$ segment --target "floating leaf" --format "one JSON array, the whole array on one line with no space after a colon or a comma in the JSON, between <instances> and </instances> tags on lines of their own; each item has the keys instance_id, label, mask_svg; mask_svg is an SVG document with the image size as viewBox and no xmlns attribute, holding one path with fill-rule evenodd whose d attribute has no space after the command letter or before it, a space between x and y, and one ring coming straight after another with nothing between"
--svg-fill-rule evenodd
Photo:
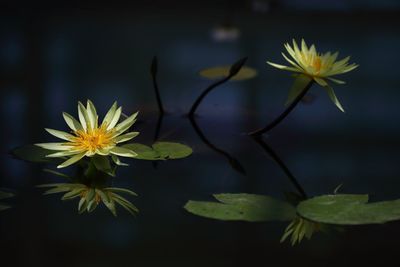
<instances>
[{"instance_id":1,"label":"floating leaf","mask_svg":"<svg viewBox=\"0 0 400 267\"><path fill-rule=\"evenodd\" d=\"M242 193L236 194L217 194L213 196L220 202L190 201L188 201L184 207L187 211L196 215L219 220L234 220L254 222L269 221L288 221L293 220L296 216L296 211L294 207L286 202L272 198L268 196Z\"/></svg>"},{"instance_id":2,"label":"floating leaf","mask_svg":"<svg viewBox=\"0 0 400 267\"><path fill-rule=\"evenodd\" d=\"M400 199L391 201L385 201L372 203L368 203L368 195L336 194L338 195L326 195L315 197L300 203L297 208L298 214L307 219L314 221L328 224L345 225L380 224L391 221L400 220Z\"/></svg>"},{"instance_id":3,"label":"floating leaf","mask_svg":"<svg viewBox=\"0 0 400 267\"><path fill-rule=\"evenodd\" d=\"M200 76L213 80L223 78L229 76L231 67L230 65L226 66L221 66L213 67L201 70L199 73ZM238 81L245 80L253 78L257 75L257 70L254 69L250 67L244 66L243 65L236 75L231 78L231 80Z\"/></svg>"},{"instance_id":4,"label":"floating leaf","mask_svg":"<svg viewBox=\"0 0 400 267\"><path fill-rule=\"evenodd\" d=\"M160 160L175 159L179 159L187 157L193 153L192 149L185 145L179 143L167 142L157 142L151 147L142 144L134 143L123 145L123 147L130 149L136 152L139 155L134 159L151 160Z\"/></svg>"},{"instance_id":5,"label":"floating leaf","mask_svg":"<svg viewBox=\"0 0 400 267\"><path fill-rule=\"evenodd\" d=\"M21 160L37 163L53 163L58 164L62 162L63 160L59 158L49 158L45 156L53 153L53 152L49 150L33 145L24 145L26 146L19 147L12 150L11 153L13 156Z\"/></svg>"},{"instance_id":6,"label":"floating leaf","mask_svg":"<svg viewBox=\"0 0 400 267\"><path fill-rule=\"evenodd\" d=\"M154 144L153 143L153 148L162 158L167 159L179 159L187 157L193 153L191 152L193 152L191 148L185 145L179 143L167 142L158 142Z\"/></svg>"}]
</instances>

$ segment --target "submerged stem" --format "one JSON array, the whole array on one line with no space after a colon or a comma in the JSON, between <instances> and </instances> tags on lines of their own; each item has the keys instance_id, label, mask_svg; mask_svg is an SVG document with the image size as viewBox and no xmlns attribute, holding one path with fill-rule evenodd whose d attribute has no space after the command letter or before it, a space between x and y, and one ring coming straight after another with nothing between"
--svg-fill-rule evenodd
<instances>
[{"instance_id":1,"label":"submerged stem","mask_svg":"<svg viewBox=\"0 0 400 267\"><path fill-rule=\"evenodd\" d=\"M257 136L253 136L253 138L257 144L258 143L264 150L264 151L268 153L271 157L280 167L287 176L291 182L304 199L306 199L307 195L305 191L286 165L276 153L262 138L262 136L258 135Z\"/></svg>"},{"instance_id":2,"label":"submerged stem","mask_svg":"<svg viewBox=\"0 0 400 267\"><path fill-rule=\"evenodd\" d=\"M276 119L266 126L265 127L255 131L249 133L249 135L256 136L261 135L267 132L272 129L276 126L287 117L290 113L297 105L306 94L313 84L313 80L311 80L301 92L286 109L283 113L280 114Z\"/></svg>"},{"instance_id":3,"label":"submerged stem","mask_svg":"<svg viewBox=\"0 0 400 267\"><path fill-rule=\"evenodd\" d=\"M247 57L242 59L241 59L235 63L234 63L230 69L229 74L228 76L212 84L204 90L196 100L192 106L188 114L190 116L188 117L193 117L194 114L196 110L206 95L215 88L230 80L231 78L237 74L245 63L247 59Z\"/></svg>"}]
</instances>

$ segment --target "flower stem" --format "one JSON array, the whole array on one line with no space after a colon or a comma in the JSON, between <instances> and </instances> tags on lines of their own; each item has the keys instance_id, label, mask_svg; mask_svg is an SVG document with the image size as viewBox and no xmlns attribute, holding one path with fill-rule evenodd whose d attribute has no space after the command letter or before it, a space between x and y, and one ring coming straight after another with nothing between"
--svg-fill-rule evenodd
<instances>
[{"instance_id":1,"label":"flower stem","mask_svg":"<svg viewBox=\"0 0 400 267\"><path fill-rule=\"evenodd\" d=\"M204 90L196 100L192 106L188 114L190 116L188 117L193 117L194 114L196 110L206 95L215 88L230 80L231 78L237 74L245 63L247 59L247 57L241 59L232 65L230 69L229 74L228 76L212 84Z\"/></svg>"},{"instance_id":2,"label":"flower stem","mask_svg":"<svg viewBox=\"0 0 400 267\"><path fill-rule=\"evenodd\" d=\"M156 98L158 106L159 112L160 114L164 114L165 113L162 102L158 86L157 79L158 61L156 56L154 56L151 66L151 74L153 83L154 91L155 89Z\"/></svg>"},{"instance_id":3,"label":"flower stem","mask_svg":"<svg viewBox=\"0 0 400 267\"><path fill-rule=\"evenodd\" d=\"M287 117L290 113L297 105L306 94L313 84L313 80L311 80L301 92L286 109L284 112L279 115L276 119L266 126L265 127L247 134L254 136L261 135L271 130Z\"/></svg>"}]
</instances>

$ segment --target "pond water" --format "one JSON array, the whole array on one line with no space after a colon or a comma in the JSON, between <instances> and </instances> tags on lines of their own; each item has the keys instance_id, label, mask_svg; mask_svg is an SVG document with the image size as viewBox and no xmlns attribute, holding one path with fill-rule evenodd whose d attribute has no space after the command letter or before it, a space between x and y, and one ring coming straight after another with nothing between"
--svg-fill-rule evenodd
<instances>
[{"instance_id":1,"label":"pond water","mask_svg":"<svg viewBox=\"0 0 400 267\"><path fill-rule=\"evenodd\" d=\"M368 14L314 15L316 19L325 21L318 25L304 14L273 14L266 18L242 12L237 21L242 34L236 42L218 43L209 35L220 9L210 11L207 18L180 10L155 17L149 13L133 17L124 12L84 11L51 13L43 11L44 18L30 13L32 24L18 14L1 18L9 27L1 31L2 68L1 103L1 186L15 192L18 196L10 201L12 208L0 213L0 259L5 265L20 266L236 266L275 265L334 266L375 265L395 266L400 234L400 221L377 225L345 227L343 232L319 233L295 246L279 241L288 223L276 222L257 223L210 220L189 213L182 208L188 200L211 200L214 193L243 193L264 194L283 200L286 192L296 192L296 187L273 156L245 133L265 125L284 109L283 104L292 80L288 74L265 65L267 58L281 63L282 44L292 38L303 37L317 44L323 50L339 50L343 56L351 54L352 60L360 65L359 69L343 76L348 84L334 87L347 113L338 111L320 87L314 85L308 96L309 101L300 103L283 123L264 136L265 143L290 171L308 196L330 194L341 184L340 193L369 194L372 201L399 199L400 173L398 152L400 147L398 72L400 38L394 25L399 22L399 14L387 13L372 22ZM131 166L119 168L113 185L131 189L140 195L130 199L141 210L135 218L121 209L116 219L103 205L90 214L78 215L76 201L62 202L59 195L43 196L38 184L63 181L53 175L43 172L45 165L28 163L14 158L7 152L20 145L54 141L42 128L66 129L61 115L63 111L76 115L76 102L92 99L102 115L116 99L128 114L140 110L139 120L133 128L141 133L134 141L150 145L156 140L174 141L188 145L194 150L189 158L154 163L146 161L126 160ZM251 80L226 83L207 96L197 112L195 127L185 115L194 100L210 82L197 74L199 70L216 65L231 64L243 56L250 56L247 65L257 69L259 75ZM159 60L159 84L167 114L159 121L149 69L152 58L157 53ZM180 22L191 17L186 26Z\"/></svg>"}]
</instances>

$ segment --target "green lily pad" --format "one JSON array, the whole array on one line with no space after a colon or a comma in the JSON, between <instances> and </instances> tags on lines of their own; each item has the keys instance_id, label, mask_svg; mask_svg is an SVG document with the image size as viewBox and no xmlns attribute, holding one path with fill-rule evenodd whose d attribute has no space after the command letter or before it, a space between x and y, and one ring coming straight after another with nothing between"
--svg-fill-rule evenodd
<instances>
[{"instance_id":1,"label":"green lily pad","mask_svg":"<svg viewBox=\"0 0 400 267\"><path fill-rule=\"evenodd\" d=\"M231 67L232 66L229 65L225 66L218 66L205 69L201 70L199 73L199 75L205 78L213 80L227 77L229 75ZM257 72L258 71L253 68L245 66L243 66L236 75L231 78L231 80L238 81L245 80L253 78L257 76Z\"/></svg>"},{"instance_id":2,"label":"green lily pad","mask_svg":"<svg viewBox=\"0 0 400 267\"><path fill-rule=\"evenodd\" d=\"M62 162L62 159L56 158L49 158L45 156L54 153L54 151L52 151L33 145L24 145L26 146L19 147L12 150L11 153L15 158L26 161L36 163L53 163L57 164Z\"/></svg>"},{"instance_id":3,"label":"green lily pad","mask_svg":"<svg viewBox=\"0 0 400 267\"><path fill-rule=\"evenodd\" d=\"M184 207L189 212L199 216L220 220L233 221L264 222L265 221L288 221L293 220L296 216L296 211L294 207L288 203L268 196L242 193L236 194L218 194L212 195L220 202L188 201Z\"/></svg>"},{"instance_id":4,"label":"green lily pad","mask_svg":"<svg viewBox=\"0 0 400 267\"><path fill-rule=\"evenodd\" d=\"M130 149L137 153L139 155L134 159L151 160L160 160L175 159L179 159L187 157L193 153L191 148L185 145L179 143L167 142L157 142L150 147L142 144L134 143L123 145L123 147Z\"/></svg>"},{"instance_id":5,"label":"green lily pad","mask_svg":"<svg viewBox=\"0 0 400 267\"><path fill-rule=\"evenodd\" d=\"M298 214L307 219L317 222L329 224L344 225L382 224L391 221L400 220L400 199L397 200L368 203L368 195L336 194L338 195L326 195L315 197L300 203L297 208Z\"/></svg>"},{"instance_id":6,"label":"green lily pad","mask_svg":"<svg viewBox=\"0 0 400 267\"><path fill-rule=\"evenodd\" d=\"M161 157L165 159L179 159L184 158L190 156L193 152L191 148L185 145L179 143L167 142L157 142L152 146L155 151L158 152Z\"/></svg>"}]
</instances>

